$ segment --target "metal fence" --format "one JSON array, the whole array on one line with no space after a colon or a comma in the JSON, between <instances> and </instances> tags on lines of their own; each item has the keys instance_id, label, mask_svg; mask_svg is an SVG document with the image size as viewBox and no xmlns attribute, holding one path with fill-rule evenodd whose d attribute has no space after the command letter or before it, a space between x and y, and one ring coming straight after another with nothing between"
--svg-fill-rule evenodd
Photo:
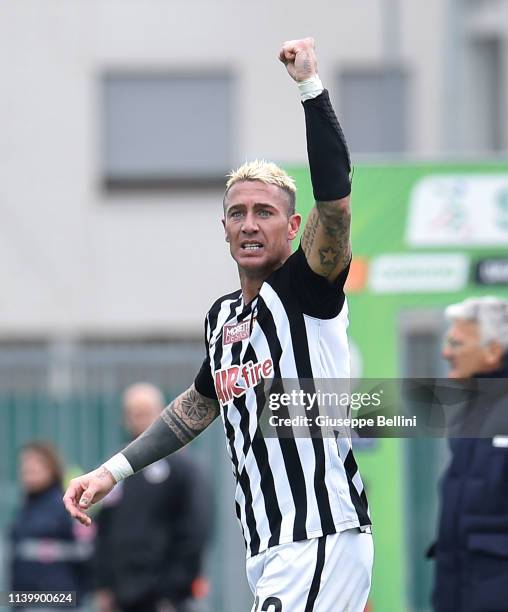
<instances>
[{"instance_id":1,"label":"metal fence","mask_svg":"<svg viewBox=\"0 0 508 612\"><path fill-rule=\"evenodd\" d=\"M114 342L35 344L0 346L0 530L5 530L19 501L17 477L17 457L20 447L29 440L43 439L52 441L60 451L66 463L68 475L90 470L119 449L125 441L120 404L122 390L135 381L153 382L163 390L168 401L190 385L203 360L203 344L197 341L172 343L156 342ZM244 551L233 509L233 483L220 424L216 423L190 445L189 450L205 468L215 495L214 508L203 508L204 512L213 513L215 529L207 564L211 585L210 608L213 612L230 612L249 608L250 598L246 585L243 567Z\"/></svg>"}]
</instances>

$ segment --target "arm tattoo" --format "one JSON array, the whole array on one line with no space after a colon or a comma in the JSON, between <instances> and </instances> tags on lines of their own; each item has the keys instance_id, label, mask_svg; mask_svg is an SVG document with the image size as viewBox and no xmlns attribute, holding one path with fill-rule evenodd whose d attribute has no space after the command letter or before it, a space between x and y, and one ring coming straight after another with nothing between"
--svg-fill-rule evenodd
<instances>
[{"instance_id":1,"label":"arm tattoo","mask_svg":"<svg viewBox=\"0 0 508 612\"><path fill-rule=\"evenodd\" d=\"M301 245L304 252L307 257L309 256L315 240L319 223L319 214L317 210L313 209L310 214L306 223L304 232L303 233L301 241Z\"/></svg>"},{"instance_id":2,"label":"arm tattoo","mask_svg":"<svg viewBox=\"0 0 508 612\"><path fill-rule=\"evenodd\" d=\"M348 206L342 206L335 201L329 202L316 202L316 206L309 215L301 241L302 248L308 260L313 260L320 269L319 273L328 278L348 264L351 255L349 235L351 215Z\"/></svg>"},{"instance_id":3,"label":"arm tattoo","mask_svg":"<svg viewBox=\"0 0 508 612\"><path fill-rule=\"evenodd\" d=\"M144 432L124 449L122 453L128 461L135 472L176 451L191 441L217 417L220 411L219 402L201 395L192 384L189 389L180 395L163 410L159 418Z\"/></svg>"},{"instance_id":4,"label":"arm tattoo","mask_svg":"<svg viewBox=\"0 0 508 612\"><path fill-rule=\"evenodd\" d=\"M219 415L218 402L212 399L207 398L196 391L193 384L189 389L174 400L163 412L161 417L166 424L183 444L187 444L211 423Z\"/></svg>"},{"instance_id":5,"label":"arm tattoo","mask_svg":"<svg viewBox=\"0 0 508 612\"><path fill-rule=\"evenodd\" d=\"M107 469L106 467L102 466L98 472L97 471L96 477L100 479L111 478L111 474Z\"/></svg>"},{"instance_id":6,"label":"arm tattoo","mask_svg":"<svg viewBox=\"0 0 508 612\"><path fill-rule=\"evenodd\" d=\"M324 269L328 271L328 275L335 269L341 257L341 253L337 250L330 246L326 248L320 248L319 251L320 258L320 262Z\"/></svg>"},{"instance_id":7,"label":"arm tattoo","mask_svg":"<svg viewBox=\"0 0 508 612\"><path fill-rule=\"evenodd\" d=\"M326 262L322 261L322 265L331 265L332 255L335 254L335 260L330 272L340 263L343 267L348 263L351 254L350 239L350 227L351 215L349 207L341 206L333 202L316 202L316 206L319 216L324 228L325 235L330 239L329 244L325 245L329 248L320 249L320 255L323 259L323 251L327 253Z\"/></svg>"}]
</instances>

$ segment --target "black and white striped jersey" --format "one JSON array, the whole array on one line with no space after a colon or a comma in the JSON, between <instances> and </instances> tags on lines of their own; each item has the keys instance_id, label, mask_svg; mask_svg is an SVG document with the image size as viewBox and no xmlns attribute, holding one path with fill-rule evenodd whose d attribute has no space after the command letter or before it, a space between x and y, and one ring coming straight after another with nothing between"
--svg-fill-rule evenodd
<instances>
[{"instance_id":1,"label":"black and white striped jersey","mask_svg":"<svg viewBox=\"0 0 508 612\"><path fill-rule=\"evenodd\" d=\"M311 270L301 247L264 281L258 295L252 302L245 304L240 291L219 298L208 312L205 323L206 357L194 383L199 393L219 401L230 456L236 481L236 510L246 543L248 556L256 554L274 545L317 537L356 527L365 528L370 524L366 497L349 438L298 436L291 437L263 436L260 430L260 420L267 409L264 393L259 393L263 380L299 380L306 386L314 379L349 379L350 366L347 336L348 314L343 288L348 272L347 268L333 284ZM290 417L293 408L289 405L287 410Z\"/></svg>"}]
</instances>

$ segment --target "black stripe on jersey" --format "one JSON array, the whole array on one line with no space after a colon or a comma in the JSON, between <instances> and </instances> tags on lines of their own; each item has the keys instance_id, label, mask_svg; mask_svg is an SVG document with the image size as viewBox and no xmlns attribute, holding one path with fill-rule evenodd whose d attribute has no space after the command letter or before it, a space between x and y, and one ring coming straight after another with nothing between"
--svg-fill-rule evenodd
<instances>
[{"instance_id":1,"label":"black stripe on jersey","mask_svg":"<svg viewBox=\"0 0 508 612\"><path fill-rule=\"evenodd\" d=\"M304 473L295 440L291 438L279 438L279 442L293 499L295 510L295 515L293 531L293 537L294 541L307 539L306 523L307 515L307 498ZM281 380L280 365L280 357L282 353L282 348L278 339L276 326L272 314L261 296L258 296L258 322L266 338L269 348L273 363L275 364L274 381ZM280 416L285 418L290 415L287 407L281 407Z\"/></svg>"},{"instance_id":2,"label":"black stripe on jersey","mask_svg":"<svg viewBox=\"0 0 508 612\"><path fill-rule=\"evenodd\" d=\"M253 499L250 479L245 464L241 472L238 472L238 460L236 460L236 464L239 482L245 497L245 517L250 537L250 542L249 547L252 556L258 554L260 546L260 538L257 530L253 507ZM248 428L249 414L245 404L244 396L235 400L236 406L231 409L238 409L240 413L240 428L244 436L244 441L243 451L245 458L248 451ZM242 346L242 342L237 342L232 346L231 365L240 365ZM233 427L230 423L228 418L229 406L224 406L224 421L228 430L228 438L232 440L234 437L234 432ZM247 440L245 440L245 435L247 435Z\"/></svg>"},{"instance_id":3,"label":"black stripe on jersey","mask_svg":"<svg viewBox=\"0 0 508 612\"><path fill-rule=\"evenodd\" d=\"M353 481L353 478L358 471L358 467L351 448L347 454L344 464L346 474L351 498L361 526L372 524L368 514L368 507L366 494L363 488L361 495L358 491Z\"/></svg>"},{"instance_id":4,"label":"black stripe on jersey","mask_svg":"<svg viewBox=\"0 0 508 612\"><path fill-rule=\"evenodd\" d=\"M241 519L241 511L239 503L235 500L235 510L236 516L240 525L241 530L244 541L246 540L244 530L243 523Z\"/></svg>"},{"instance_id":5,"label":"black stripe on jersey","mask_svg":"<svg viewBox=\"0 0 508 612\"><path fill-rule=\"evenodd\" d=\"M316 393L312 376L312 369L304 317L295 304L294 299L281 299L288 318L297 373L301 388L307 393ZM315 457L314 487L323 533L328 534L336 531L334 524L325 478L326 468L324 442L319 431L311 431L311 436ZM315 404L309 412L313 423L320 412ZM319 437L314 436L318 433Z\"/></svg>"},{"instance_id":6,"label":"black stripe on jersey","mask_svg":"<svg viewBox=\"0 0 508 612\"><path fill-rule=\"evenodd\" d=\"M304 612L312 612L314 609L315 602L319 593L321 578L325 560L326 536L318 537L317 555L315 571L309 592Z\"/></svg>"},{"instance_id":7,"label":"black stripe on jersey","mask_svg":"<svg viewBox=\"0 0 508 612\"><path fill-rule=\"evenodd\" d=\"M268 544L268 548L279 543L282 517L277 497L273 475L269 461L269 457L265 441L259 427L260 418L266 403L266 398L263 392L263 380L258 385L259 390L255 389L257 409L257 428L252 441L249 435L249 415L246 405L245 396L238 398L242 414L241 427L244 438L244 455L246 456L250 445L260 473L260 487L263 497L271 535ZM244 356L244 363L250 361L257 363L257 356L250 342ZM246 417L244 424L244 413Z\"/></svg>"}]
</instances>

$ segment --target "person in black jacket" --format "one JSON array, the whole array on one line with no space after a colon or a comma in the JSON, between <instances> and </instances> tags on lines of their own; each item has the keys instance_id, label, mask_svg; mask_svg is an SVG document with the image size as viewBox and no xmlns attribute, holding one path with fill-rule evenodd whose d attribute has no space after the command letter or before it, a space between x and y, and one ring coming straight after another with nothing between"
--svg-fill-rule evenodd
<instances>
[{"instance_id":1,"label":"person in black jacket","mask_svg":"<svg viewBox=\"0 0 508 612\"><path fill-rule=\"evenodd\" d=\"M152 612L163 606L171 611L182 612L189 610L193 594L193 585L200 576L203 554L209 531L211 501L207 484L197 466L186 453L178 453L153 464L120 485L104 499L97 521L98 530L94 563L94 582L96 589L96 603L100 612L110 612L120 610L124 612ZM163 396L159 389L150 384L139 383L127 388L123 397L125 427L134 438L141 434L160 414L165 405Z\"/></svg>"},{"instance_id":2,"label":"person in black jacket","mask_svg":"<svg viewBox=\"0 0 508 612\"><path fill-rule=\"evenodd\" d=\"M435 558L435 579L432 601L435 612L491 612L508 610L508 382L508 330L508 300L485 297L468 299L461 303L448 307L446 314L451 323L443 350L443 357L450 363L449 378L459 379L468 391L469 401L454 417L451 427L451 461L441 481L441 507L437 541L428 553Z\"/></svg>"},{"instance_id":3,"label":"person in black jacket","mask_svg":"<svg viewBox=\"0 0 508 612\"><path fill-rule=\"evenodd\" d=\"M75 591L79 601L85 588L86 576L86 562L90 552L90 545L78 537L75 526L66 511L62 499L62 469L61 462L56 450L49 442L33 441L23 447L20 454L20 477L24 498L22 506L16 515L10 531L11 557L11 589L15 591Z\"/></svg>"}]
</instances>

